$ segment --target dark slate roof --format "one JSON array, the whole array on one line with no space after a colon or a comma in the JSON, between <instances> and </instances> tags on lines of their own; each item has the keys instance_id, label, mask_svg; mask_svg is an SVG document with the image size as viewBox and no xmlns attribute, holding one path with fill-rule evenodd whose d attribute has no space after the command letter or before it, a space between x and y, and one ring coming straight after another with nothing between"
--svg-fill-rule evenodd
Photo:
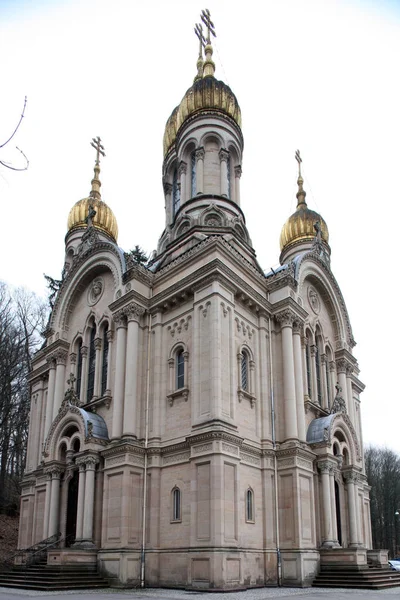
<instances>
[{"instance_id":1,"label":"dark slate roof","mask_svg":"<svg viewBox=\"0 0 400 600\"><path fill-rule=\"evenodd\" d=\"M88 436L89 435L88 428L89 422L92 423L92 428L91 437L107 440L109 439L107 426L103 418L99 415L95 413L89 412L81 408L77 410L79 410L83 418L85 425L85 435Z\"/></svg>"},{"instance_id":2,"label":"dark slate roof","mask_svg":"<svg viewBox=\"0 0 400 600\"><path fill-rule=\"evenodd\" d=\"M307 435L307 442L311 444L326 441L326 435L324 438L324 432L327 430L329 434L329 432L332 421L336 414L332 414L328 416L315 419L311 422L308 428Z\"/></svg>"}]
</instances>

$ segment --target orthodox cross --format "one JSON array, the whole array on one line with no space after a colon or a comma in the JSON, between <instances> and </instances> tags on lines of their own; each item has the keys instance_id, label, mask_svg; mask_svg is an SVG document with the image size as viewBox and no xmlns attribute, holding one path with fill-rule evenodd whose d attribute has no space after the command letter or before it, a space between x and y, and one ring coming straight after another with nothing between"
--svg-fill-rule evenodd
<instances>
[{"instance_id":1,"label":"orthodox cross","mask_svg":"<svg viewBox=\"0 0 400 600\"><path fill-rule=\"evenodd\" d=\"M195 33L199 40L199 55L200 59L202 55L202 49L205 45L206 41L203 34L203 30L202 25L197 23L194 29Z\"/></svg>"},{"instance_id":2,"label":"orthodox cross","mask_svg":"<svg viewBox=\"0 0 400 600\"><path fill-rule=\"evenodd\" d=\"M211 33L216 38L215 27L213 23L210 18L210 10L206 9L201 11L201 19L205 25L207 29L207 45L211 44Z\"/></svg>"},{"instance_id":3,"label":"orthodox cross","mask_svg":"<svg viewBox=\"0 0 400 600\"><path fill-rule=\"evenodd\" d=\"M96 213L96 211L92 205L90 203L88 210L88 214L86 218L85 219L86 224L87 222L88 227L91 227L93 224L93 218L95 217Z\"/></svg>"},{"instance_id":4,"label":"orthodox cross","mask_svg":"<svg viewBox=\"0 0 400 600\"><path fill-rule=\"evenodd\" d=\"M101 143L101 139L99 136L96 138L92 138L91 146L96 149L96 164L99 164L100 157L100 153L104 158L105 156L104 147Z\"/></svg>"},{"instance_id":5,"label":"orthodox cross","mask_svg":"<svg viewBox=\"0 0 400 600\"><path fill-rule=\"evenodd\" d=\"M71 371L69 379L67 381L68 385L69 385L71 390L75 389L74 388L74 384L76 380L76 378L75 376Z\"/></svg>"},{"instance_id":6,"label":"orthodox cross","mask_svg":"<svg viewBox=\"0 0 400 600\"><path fill-rule=\"evenodd\" d=\"M299 177L301 177L301 166L302 160L300 155L300 151L298 149L295 154L295 157L298 163L299 171Z\"/></svg>"}]
</instances>

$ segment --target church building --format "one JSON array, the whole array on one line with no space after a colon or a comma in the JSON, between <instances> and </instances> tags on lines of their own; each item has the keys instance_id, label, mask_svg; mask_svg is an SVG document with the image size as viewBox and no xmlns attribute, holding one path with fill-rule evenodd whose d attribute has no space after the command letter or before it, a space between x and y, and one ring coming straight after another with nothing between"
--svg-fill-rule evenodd
<instances>
[{"instance_id":1,"label":"church building","mask_svg":"<svg viewBox=\"0 0 400 600\"><path fill-rule=\"evenodd\" d=\"M298 151L297 208L282 226L280 266L267 274L260 268L245 221L246 199L241 197L243 140L239 102L230 88L215 77L212 41L214 30L208 10L202 13L203 26L196 26L200 47L196 77L165 124L163 174L165 226L150 261L145 264L118 246L117 218L101 196L100 161L103 151L99 137L93 140L96 156L90 195L72 205L68 219L63 277L45 334L46 342L34 358L30 380L32 395L26 469L22 487L19 548L26 548L48 538L60 538L58 546L48 550L49 564L94 563L113 585L227 589L279 584L295 586L309 586L322 565L336 560L365 564L371 541L369 491L364 468L359 397L364 388L353 351L355 343L345 301L331 268L328 227L324 219L307 205Z\"/></svg>"}]
</instances>

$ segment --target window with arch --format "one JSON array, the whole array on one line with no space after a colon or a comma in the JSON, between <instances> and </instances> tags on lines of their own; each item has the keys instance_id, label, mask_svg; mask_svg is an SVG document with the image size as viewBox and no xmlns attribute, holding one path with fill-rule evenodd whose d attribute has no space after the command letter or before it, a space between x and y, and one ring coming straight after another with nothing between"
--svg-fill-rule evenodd
<instances>
[{"instance_id":1,"label":"window with arch","mask_svg":"<svg viewBox=\"0 0 400 600\"><path fill-rule=\"evenodd\" d=\"M232 197L231 190L231 183L232 185L231 178L231 156L229 155L227 162L227 197L230 199Z\"/></svg>"},{"instance_id":2,"label":"window with arch","mask_svg":"<svg viewBox=\"0 0 400 600\"><path fill-rule=\"evenodd\" d=\"M310 344L310 340L309 335L307 335L306 340L305 352L306 354L306 367L307 389L307 393L310 399L312 396L311 375L311 361Z\"/></svg>"},{"instance_id":3,"label":"window with arch","mask_svg":"<svg viewBox=\"0 0 400 600\"><path fill-rule=\"evenodd\" d=\"M317 338L317 342L315 346L315 367L316 371L317 393L317 399L319 404L322 404L322 395L321 372L321 359L319 341Z\"/></svg>"},{"instance_id":4,"label":"window with arch","mask_svg":"<svg viewBox=\"0 0 400 600\"><path fill-rule=\"evenodd\" d=\"M92 398L94 394L95 371L96 365L96 352L95 348L96 326L94 322L90 332L90 336L88 356L88 381L87 388L86 401L89 402Z\"/></svg>"},{"instance_id":5,"label":"window with arch","mask_svg":"<svg viewBox=\"0 0 400 600\"><path fill-rule=\"evenodd\" d=\"M325 351L326 356L325 365L325 370L327 394L327 404L328 408L330 408L332 403L331 386L329 369L329 365L331 361L331 356L330 349L327 347Z\"/></svg>"},{"instance_id":6,"label":"window with arch","mask_svg":"<svg viewBox=\"0 0 400 600\"><path fill-rule=\"evenodd\" d=\"M184 352L183 348L179 348L176 354L175 364L176 388L178 390L185 387L185 369Z\"/></svg>"},{"instance_id":7,"label":"window with arch","mask_svg":"<svg viewBox=\"0 0 400 600\"><path fill-rule=\"evenodd\" d=\"M173 217L175 217L179 209L180 205L180 188L178 178L178 172L177 168L175 168L173 173L172 190L172 195L173 213Z\"/></svg>"},{"instance_id":8,"label":"window with arch","mask_svg":"<svg viewBox=\"0 0 400 600\"><path fill-rule=\"evenodd\" d=\"M108 359L109 354L108 323L104 328L103 332L102 349L102 362L101 385L101 395L103 396L107 388Z\"/></svg>"},{"instance_id":9,"label":"window with arch","mask_svg":"<svg viewBox=\"0 0 400 600\"><path fill-rule=\"evenodd\" d=\"M171 493L172 504L172 508L171 521L174 522L181 522L181 492L179 488L180 487L174 487Z\"/></svg>"},{"instance_id":10,"label":"window with arch","mask_svg":"<svg viewBox=\"0 0 400 600\"><path fill-rule=\"evenodd\" d=\"M80 339L78 343L77 354L77 363L76 384L76 393L79 399L79 396L80 398L82 379L82 339Z\"/></svg>"},{"instance_id":11,"label":"window with arch","mask_svg":"<svg viewBox=\"0 0 400 600\"><path fill-rule=\"evenodd\" d=\"M246 491L245 501L246 521L249 522L253 522L253 524L255 520L254 499L254 493L252 489L248 488Z\"/></svg>"},{"instance_id":12,"label":"window with arch","mask_svg":"<svg viewBox=\"0 0 400 600\"><path fill-rule=\"evenodd\" d=\"M246 350L242 350L241 355L241 371L240 375L241 387L242 390L249 391L249 355L247 351Z\"/></svg>"}]
</instances>

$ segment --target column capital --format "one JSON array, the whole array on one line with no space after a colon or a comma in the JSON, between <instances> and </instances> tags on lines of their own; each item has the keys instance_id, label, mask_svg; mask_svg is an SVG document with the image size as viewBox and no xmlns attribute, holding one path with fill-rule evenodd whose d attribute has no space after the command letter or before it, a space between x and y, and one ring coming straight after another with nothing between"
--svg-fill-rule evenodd
<instances>
[{"instance_id":1,"label":"column capital","mask_svg":"<svg viewBox=\"0 0 400 600\"><path fill-rule=\"evenodd\" d=\"M282 311L275 315L275 318L282 328L285 327L293 327L293 323L299 321L298 317L295 312L294 312L290 309L286 309Z\"/></svg>"},{"instance_id":2,"label":"column capital","mask_svg":"<svg viewBox=\"0 0 400 600\"><path fill-rule=\"evenodd\" d=\"M337 372L340 373L346 373L346 370L348 365L348 361L344 358L338 358L340 359L336 360L336 364Z\"/></svg>"},{"instance_id":3,"label":"column capital","mask_svg":"<svg viewBox=\"0 0 400 600\"><path fill-rule=\"evenodd\" d=\"M172 184L166 181L165 180L163 184L164 190L165 195L169 195L172 194L173 187Z\"/></svg>"},{"instance_id":4,"label":"column capital","mask_svg":"<svg viewBox=\"0 0 400 600\"><path fill-rule=\"evenodd\" d=\"M128 322L133 320L138 321L139 321L140 317L144 314L145 310L146 309L134 302L132 302L124 308L124 312L128 321Z\"/></svg>"},{"instance_id":5,"label":"column capital","mask_svg":"<svg viewBox=\"0 0 400 600\"><path fill-rule=\"evenodd\" d=\"M219 152L219 154L220 162L224 162L222 161L228 162L229 158L229 152L225 149L221 148Z\"/></svg>"},{"instance_id":6,"label":"column capital","mask_svg":"<svg viewBox=\"0 0 400 600\"><path fill-rule=\"evenodd\" d=\"M297 317L296 317L293 322L293 333L298 335L302 335L304 326L304 322L300 319Z\"/></svg>"},{"instance_id":7,"label":"column capital","mask_svg":"<svg viewBox=\"0 0 400 600\"><path fill-rule=\"evenodd\" d=\"M186 174L187 170L187 164L184 160L180 161L178 169L178 175L181 176L182 174Z\"/></svg>"},{"instance_id":8,"label":"column capital","mask_svg":"<svg viewBox=\"0 0 400 600\"><path fill-rule=\"evenodd\" d=\"M204 160L205 152L205 151L204 147L200 147L196 149L195 152L196 161L200 160Z\"/></svg>"},{"instance_id":9,"label":"column capital","mask_svg":"<svg viewBox=\"0 0 400 600\"><path fill-rule=\"evenodd\" d=\"M94 346L95 350L101 350L102 344L102 338L98 337L97 336L94 340Z\"/></svg>"},{"instance_id":10,"label":"column capital","mask_svg":"<svg viewBox=\"0 0 400 600\"><path fill-rule=\"evenodd\" d=\"M64 468L60 465L52 465L44 469L44 473L48 476L49 474L51 479L60 479L61 475L64 471Z\"/></svg>"},{"instance_id":11,"label":"column capital","mask_svg":"<svg viewBox=\"0 0 400 600\"><path fill-rule=\"evenodd\" d=\"M126 327L126 317L125 310L121 309L112 315L112 317L115 323L117 329Z\"/></svg>"},{"instance_id":12,"label":"column capital","mask_svg":"<svg viewBox=\"0 0 400 600\"><path fill-rule=\"evenodd\" d=\"M107 340L110 343L112 343L114 338L114 332L112 330L108 330L106 334Z\"/></svg>"},{"instance_id":13,"label":"column capital","mask_svg":"<svg viewBox=\"0 0 400 600\"><path fill-rule=\"evenodd\" d=\"M336 369L336 365L335 361L330 361L329 364L329 370L330 372L334 372Z\"/></svg>"},{"instance_id":14,"label":"column capital","mask_svg":"<svg viewBox=\"0 0 400 600\"><path fill-rule=\"evenodd\" d=\"M70 363L72 364L76 364L77 356L77 354L73 352L72 353L71 352L69 356L70 358Z\"/></svg>"},{"instance_id":15,"label":"column capital","mask_svg":"<svg viewBox=\"0 0 400 600\"><path fill-rule=\"evenodd\" d=\"M86 470L94 470L97 464L100 462L98 457L96 456L90 455L88 456L86 455L78 457L75 461L75 465L79 466L80 471L86 468Z\"/></svg>"},{"instance_id":16,"label":"column capital","mask_svg":"<svg viewBox=\"0 0 400 600\"><path fill-rule=\"evenodd\" d=\"M237 178L241 178L242 173L242 169L241 165L238 165L234 167L234 171L236 179Z\"/></svg>"},{"instance_id":17,"label":"column capital","mask_svg":"<svg viewBox=\"0 0 400 600\"><path fill-rule=\"evenodd\" d=\"M54 357L56 361L57 366L60 365L65 365L66 363L67 358L68 354L66 350L62 349L58 349L54 354Z\"/></svg>"},{"instance_id":18,"label":"column capital","mask_svg":"<svg viewBox=\"0 0 400 600\"><path fill-rule=\"evenodd\" d=\"M318 470L322 473L326 473L330 474L333 473L335 468L336 468L337 464L332 461L328 459L320 460L317 464Z\"/></svg>"},{"instance_id":19,"label":"column capital","mask_svg":"<svg viewBox=\"0 0 400 600\"><path fill-rule=\"evenodd\" d=\"M325 354L321 354L320 358L321 360L321 365L325 365L327 361L327 355Z\"/></svg>"},{"instance_id":20,"label":"column capital","mask_svg":"<svg viewBox=\"0 0 400 600\"><path fill-rule=\"evenodd\" d=\"M48 363L49 369L55 369L56 367L55 359L53 355L51 355L46 357L46 362Z\"/></svg>"},{"instance_id":21,"label":"column capital","mask_svg":"<svg viewBox=\"0 0 400 600\"><path fill-rule=\"evenodd\" d=\"M80 353L81 351L81 356L83 357L87 357L88 353L88 347L86 346L81 346Z\"/></svg>"},{"instance_id":22,"label":"column capital","mask_svg":"<svg viewBox=\"0 0 400 600\"><path fill-rule=\"evenodd\" d=\"M343 477L346 483L355 484L359 481L359 475L361 474L356 471L352 470L347 470L349 471L343 471Z\"/></svg>"}]
</instances>

